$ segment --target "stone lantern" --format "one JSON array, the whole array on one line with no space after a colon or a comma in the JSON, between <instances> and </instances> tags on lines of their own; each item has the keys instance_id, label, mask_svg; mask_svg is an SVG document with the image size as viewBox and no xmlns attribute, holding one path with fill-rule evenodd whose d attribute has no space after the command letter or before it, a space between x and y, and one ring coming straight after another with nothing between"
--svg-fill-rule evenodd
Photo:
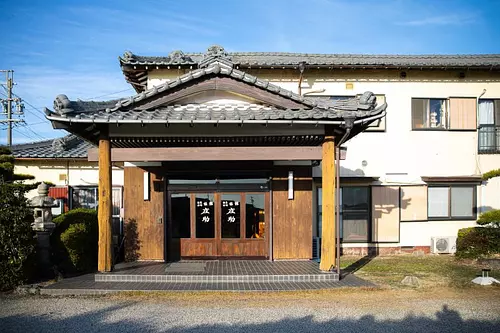
<instances>
[{"instance_id":1,"label":"stone lantern","mask_svg":"<svg viewBox=\"0 0 500 333\"><path fill-rule=\"evenodd\" d=\"M31 224L33 229L36 233L37 243L37 250L38 262L43 274L50 272L51 265L50 254L50 236L56 226L52 221L52 208L58 206L57 201L53 198L48 196L49 186L42 182L37 189L39 195L34 197L29 201L29 205L34 208L34 222Z\"/></svg>"}]
</instances>

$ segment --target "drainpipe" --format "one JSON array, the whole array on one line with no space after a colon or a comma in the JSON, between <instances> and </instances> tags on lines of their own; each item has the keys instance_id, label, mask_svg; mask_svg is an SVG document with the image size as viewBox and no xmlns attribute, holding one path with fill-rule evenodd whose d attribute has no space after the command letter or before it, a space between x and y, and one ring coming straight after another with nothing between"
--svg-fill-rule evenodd
<instances>
[{"instance_id":1,"label":"drainpipe","mask_svg":"<svg viewBox=\"0 0 500 333\"><path fill-rule=\"evenodd\" d=\"M347 139L354 125L355 117L344 117L345 124L344 125L346 131L345 133L338 143L336 149L336 197L335 195L336 205L336 267L337 273L340 279L340 150L341 146Z\"/></svg>"},{"instance_id":2,"label":"drainpipe","mask_svg":"<svg viewBox=\"0 0 500 333\"><path fill-rule=\"evenodd\" d=\"M298 87L298 94L301 95L302 95L302 90L301 86L303 78L304 70L305 72L305 67L306 63L303 61L298 64L298 68L300 73Z\"/></svg>"}]
</instances>

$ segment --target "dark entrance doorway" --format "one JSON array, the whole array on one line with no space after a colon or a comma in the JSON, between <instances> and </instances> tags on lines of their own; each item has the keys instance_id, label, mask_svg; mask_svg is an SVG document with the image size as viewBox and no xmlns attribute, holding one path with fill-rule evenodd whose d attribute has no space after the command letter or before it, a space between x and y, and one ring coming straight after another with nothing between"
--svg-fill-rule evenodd
<instances>
[{"instance_id":1,"label":"dark entrance doorway","mask_svg":"<svg viewBox=\"0 0 500 333\"><path fill-rule=\"evenodd\" d=\"M263 179L250 179L246 180L217 180L211 184L182 184L178 181L169 182L167 197L168 216L167 243L167 256L170 261L182 259L214 259L235 258L264 259L268 258L270 199L267 180Z\"/></svg>"}]
</instances>

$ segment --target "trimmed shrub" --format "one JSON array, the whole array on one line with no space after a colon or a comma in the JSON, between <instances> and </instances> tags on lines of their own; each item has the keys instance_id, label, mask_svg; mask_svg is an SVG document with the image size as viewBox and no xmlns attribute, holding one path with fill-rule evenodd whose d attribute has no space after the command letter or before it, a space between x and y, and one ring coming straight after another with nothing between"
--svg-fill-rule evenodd
<instances>
[{"instance_id":1,"label":"trimmed shrub","mask_svg":"<svg viewBox=\"0 0 500 333\"><path fill-rule=\"evenodd\" d=\"M89 272L94 271L97 267L98 235L98 226L97 211L90 209L75 209L61 215L53 220L56 225L55 229L51 237L52 253L52 260L58 271L64 275L82 272Z\"/></svg>"},{"instance_id":2,"label":"trimmed shrub","mask_svg":"<svg viewBox=\"0 0 500 333\"><path fill-rule=\"evenodd\" d=\"M93 224L78 223L70 225L68 229L61 234L61 241L67 251L71 264L77 272L93 272L97 267L98 232L97 223Z\"/></svg>"},{"instance_id":3,"label":"trimmed shrub","mask_svg":"<svg viewBox=\"0 0 500 333\"><path fill-rule=\"evenodd\" d=\"M477 222L480 225L489 226L497 228L500 228L500 210L492 210L481 214Z\"/></svg>"},{"instance_id":4,"label":"trimmed shrub","mask_svg":"<svg viewBox=\"0 0 500 333\"><path fill-rule=\"evenodd\" d=\"M32 272L30 269L34 266L32 261L35 248L35 244L34 233L31 227L33 220L33 212L28 206L23 190L12 184L0 183L0 290L8 290L13 288L29 279Z\"/></svg>"},{"instance_id":5,"label":"trimmed shrub","mask_svg":"<svg viewBox=\"0 0 500 333\"><path fill-rule=\"evenodd\" d=\"M493 256L494 255L500 254L500 228L482 227L473 227L469 228L463 228L458 231L457 246L456 257L461 258L475 259Z\"/></svg>"}]
</instances>

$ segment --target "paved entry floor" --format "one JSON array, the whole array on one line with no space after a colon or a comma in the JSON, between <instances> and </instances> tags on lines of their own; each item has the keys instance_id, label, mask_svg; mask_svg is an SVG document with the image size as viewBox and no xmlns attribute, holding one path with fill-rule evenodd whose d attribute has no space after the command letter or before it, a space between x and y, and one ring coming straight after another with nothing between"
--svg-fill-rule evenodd
<instances>
[{"instance_id":1,"label":"paved entry floor","mask_svg":"<svg viewBox=\"0 0 500 333\"><path fill-rule=\"evenodd\" d=\"M253 260L223 260L201 261L186 260L172 263L156 262L139 262L123 263L117 264L111 274L160 275L164 274L171 275L297 275L326 274L320 271L318 262L308 260L302 261L275 261Z\"/></svg>"},{"instance_id":2,"label":"paved entry floor","mask_svg":"<svg viewBox=\"0 0 500 333\"><path fill-rule=\"evenodd\" d=\"M41 290L41 294L54 295L101 294L123 291L278 291L327 289L343 287L376 287L373 283L364 280L352 275L346 275L339 281L335 279L332 273L324 273L319 270L319 264L314 261L285 261L279 262L243 260L231 261L185 261L173 263L155 262L141 262L117 264L113 272L105 274L89 274L60 281Z\"/></svg>"}]
</instances>

